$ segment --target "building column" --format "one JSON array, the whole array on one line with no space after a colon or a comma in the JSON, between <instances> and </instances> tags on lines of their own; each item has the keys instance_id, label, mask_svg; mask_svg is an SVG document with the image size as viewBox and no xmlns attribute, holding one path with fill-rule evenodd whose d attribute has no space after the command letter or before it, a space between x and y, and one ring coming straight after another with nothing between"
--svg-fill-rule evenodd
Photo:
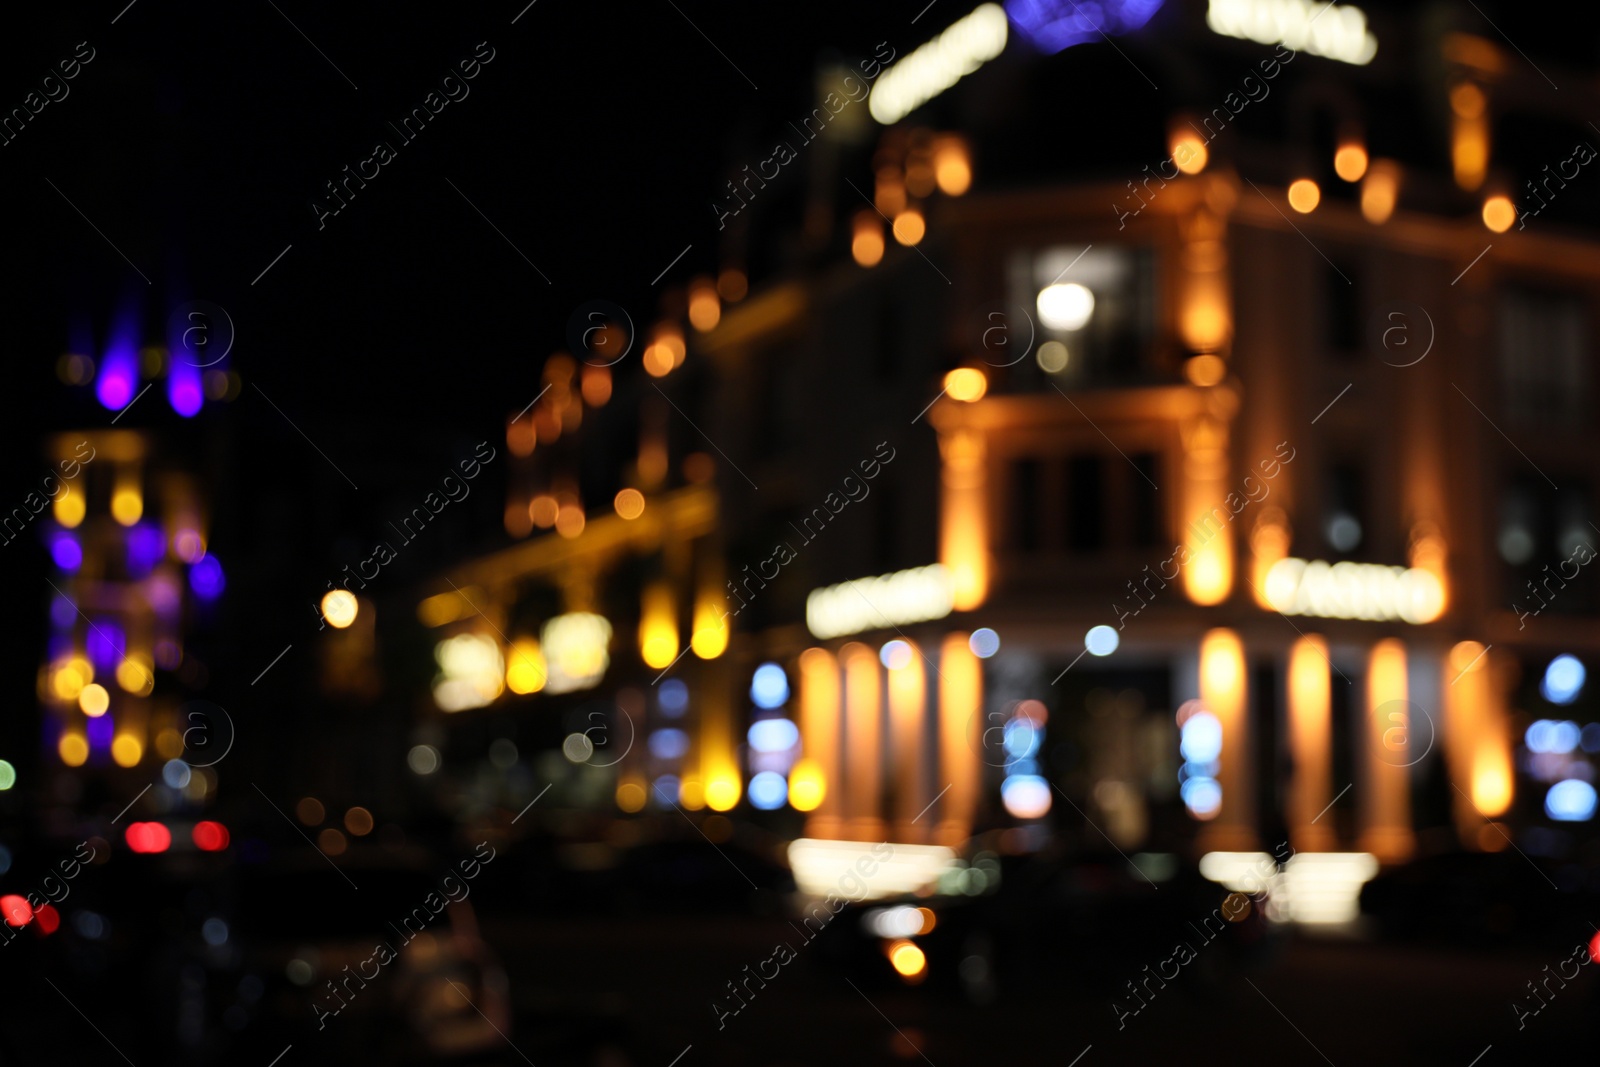
<instances>
[{"instance_id":1,"label":"building column","mask_svg":"<svg viewBox=\"0 0 1600 1067\"><path fill-rule=\"evenodd\" d=\"M1204 825L1200 835L1201 846L1208 851L1249 851L1259 847L1255 826L1255 801L1250 779L1250 741L1247 722L1248 694L1246 667L1242 644L1236 632L1221 627L1205 633L1200 646L1200 701L1220 721L1223 739L1217 780L1222 790L1221 808L1216 817Z\"/></svg>"},{"instance_id":2,"label":"building column","mask_svg":"<svg viewBox=\"0 0 1600 1067\"><path fill-rule=\"evenodd\" d=\"M880 811L882 787L881 754L882 742L879 665L877 654L865 645L853 641L840 650L840 658L844 665L845 689L845 756L848 772L845 794L848 833L854 840L881 840L884 836L884 823Z\"/></svg>"},{"instance_id":3,"label":"building column","mask_svg":"<svg viewBox=\"0 0 1600 1067\"><path fill-rule=\"evenodd\" d=\"M981 605L987 594L990 570L988 538L988 514L985 485L985 439L979 430L961 427L946 430L940 426L939 443L942 461L942 492L940 560L948 573L952 588L952 606L959 611L970 610Z\"/></svg>"},{"instance_id":4,"label":"building column","mask_svg":"<svg viewBox=\"0 0 1600 1067\"><path fill-rule=\"evenodd\" d=\"M972 651L967 633L953 633L946 636L941 647L939 697L940 778L946 783L934 836L935 843L958 848L971 836L982 776L979 740L983 694L982 664Z\"/></svg>"},{"instance_id":5,"label":"building column","mask_svg":"<svg viewBox=\"0 0 1600 1067\"><path fill-rule=\"evenodd\" d=\"M810 648L799 657L800 675L800 693L799 708L803 758L810 761L820 775L823 791L820 803L808 814L805 833L806 837L830 840L840 838L843 828L841 814L843 807L840 738L841 696L839 666L833 655L821 648Z\"/></svg>"},{"instance_id":6,"label":"building column","mask_svg":"<svg viewBox=\"0 0 1600 1067\"><path fill-rule=\"evenodd\" d=\"M1337 848L1337 828L1328 810L1331 800L1331 696L1330 665L1326 640L1318 635L1306 635L1293 643L1288 662L1288 744L1293 770L1288 792L1287 818L1295 851L1324 852Z\"/></svg>"},{"instance_id":7,"label":"building column","mask_svg":"<svg viewBox=\"0 0 1600 1067\"><path fill-rule=\"evenodd\" d=\"M1410 817L1408 737L1409 728L1408 682L1405 644L1395 637L1374 644L1368 659L1362 769L1363 785L1360 800L1362 830L1359 847L1388 863L1404 861L1414 852L1415 843Z\"/></svg>"},{"instance_id":8,"label":"building column","mask_svg":"<svg viewBox=\"0 0 1600 1067\"><path fill-rule=\"evenodd\" d=\"M1486 648L1474 640L1456 644L1447 658L1442 687L1445 698L1444 742L1452 788L1455 819L1460 840L1469 848L1500 849L1505 839L1485 825L1510 809L1514 793L1509 719L1497 693Z\"/></svg>"},{"instance_id":9,"label":"building column","mask_svg":"<svg viewBox=\"0 0 1600 1067\"><path fill-rule=\"evenodd\" d=\"M924 726L926 711L926 663L918 646L909 640L903 642L911 649L903 664L889 668L887 686L890 729L890 764L893 769L894 825L895 840L910 843L920 843L927 840L930 823L919 817L932 799L926 786L928 766Z\"/></svg>"}]
</instances>

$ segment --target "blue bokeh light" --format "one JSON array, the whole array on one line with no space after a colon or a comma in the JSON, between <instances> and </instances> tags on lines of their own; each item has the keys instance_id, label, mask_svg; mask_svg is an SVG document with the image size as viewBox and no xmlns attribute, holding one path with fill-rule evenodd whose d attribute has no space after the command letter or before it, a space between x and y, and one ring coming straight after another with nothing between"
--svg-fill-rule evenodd
<instances>
[{"instance_id":1,"label":"blue bokeh light","mask_svg":"<svg viewBox=\"0 0 1600 1067\"><path fill-rule=\"evenodd\" d=\"M757 752L768 753L789 751L799 740L799 732L796 724L789 720L781 718L759 720L750 726L747 736L750 747Z\"/></svg>"},{"instance_id":2,"label":"blue bokeh light","mask_svg":"<svg viewBox=\"0 0 1600 1067\"><path fill-rule=\"evenodd\" d=\"M1220 808L1222 793L1219 783L1214 778L1198 776L1185 781L1180 788L1180 794L1187 808L1195 815L1208 816L1216 813Z\"/></svg>"},{"instance_id":3,"label":"blue bokeh light","mask_svg":"<svg viewBox=\"0 0 1600 1067\"><path fill-rule=\"evenodd\" d=\"M189 575L190 584L196 595L205 600L211 600L221 595L226 585L221 565L214 556L207 554L192 565Z\"/></svg>"},{"instance_id":4,"label":"blue bokeh light","mask_svg":"<svg viewBox=\"0 0 1600 1067\"><path fill-rule=\"evenodd\" d=\"M682 729L670 728L663 728L655 731L649 736L648 745L651 755L660 759L670 760L680 758L689 750L689 737Z\"/></svg>"},{"instance_id":5,"label":"blue bokeh light","mask_svg":"<svg viewBox=\"0 0 1600 1067\"><path fill-rule=\"evenodd\" d=\"M750 692L751 699L759 708L770 709L782 706L789 699L790 689L786 672L779 664L769 662L759 666L753 674Z\"/></svg>"},{"instance_id":6,"label":"blue bokeh light","mask_svg":"<svg viewBox=\"0 0 1600 1067\"><path fill-rule=\"evenodd\" d=\"M50 536L49 546L52 558L58 568L65 572L75 572L81 566L83 557L82 549L75 535L65 531L60 531Z\"/></svg>"},{"instance_id":7,"label":"blue bokeh light","mask_svg":"<svg viewBox=\"0 0 1600 1067\"><path fill-rule=\"evenodd\" d=\"M678 718L686 711L688 703L688 687L682 680L674 678L663 681L659 686L658 700L662 713L669 718Z\"/></svg>"},{"instance_id":8,"label":"blue bokeh light","mask_svg":"<svg viewBox=\"0 0 1600 1067\"><path fill-rule=\"evenodd\" d=\"M1541 685L1541 693L1547 701L1560 705L1570 704L1577 699L1586 681L1586 671L1582 663L1573 656L1564 654L1553 659L1547 667Z\"/></svg>"},{"instance_id":9,"label":"blue bokeh light","mask_svg":"<svg viewBox=\"0 0 1600 1067\"><path fill-rule=\"evenodd\" d=\"M766 771L757 774L750 779L747 794L751 804L759 810L775 810L786 804L788 792L788 784L784 776L774 772Z\"/></svg>"},{"instance_id":10,"label":"blue bokeh light","mask_svg":"<svg viewBox=\"0 0 1600 1067\"><path fill-rule=\"evenodd\" d=\"M1554 784L1548 792L1545 801L1545 813L1554 820L1572 822L1589 820L1594 816L1597 802L1596 790L1589 783L1576 779L1567 779Z\"/></svg>"},{"instance_id":11,"label":"blue bokeh light","mask_svg":"<svg viewBox=\"0 0 1600 1067\"><path fill-rule=\"evenodd\" d=\"M1036 754L1042 742L1041 731L1031 721L1024 719L1014 719L1005 726L1003 733L1003 746L1008 755L1015 759L1028 759Z\"/></svg>"},{"instance_id":12,"label":"blue bokeh light","mask_svg":"<svg viewBox=\"0 0 1600 1067\"><path fill-rule=\"evenodd\" d=\"M1108 625L1101 624L1091 628L1085 635L1085 645L1090 654L1100 657L1109 656L1120 646L1120 636L1117 630Z\"/></svg>"},{"instance_id":13,"label":"blue bokeh light","mask_svg":"<svg viewBox=\"0 0 1600 1067\"><path fill-rule=\"evenodd\" d=\"M1208 711L1192 715L1185 723L1181 732L1180 751L1187 761L1204 764L1218 760L1222 749L1223 737L1220 721Z\"/></svg>"},{"instance_id":14,"label":"blue bokeh light","mask_svg":"<svg viewBox=\"0 0 1600 1067\"><path fill-rule=\"evenodd\" d=\"M1112 35L1125 34L1142 28L1162 5L1163 0L1007 0L1004 5L1011 22L1023 36L1045 54L1054 54L1074 45L1100 40Z\"/></svg>"}]
</instances>

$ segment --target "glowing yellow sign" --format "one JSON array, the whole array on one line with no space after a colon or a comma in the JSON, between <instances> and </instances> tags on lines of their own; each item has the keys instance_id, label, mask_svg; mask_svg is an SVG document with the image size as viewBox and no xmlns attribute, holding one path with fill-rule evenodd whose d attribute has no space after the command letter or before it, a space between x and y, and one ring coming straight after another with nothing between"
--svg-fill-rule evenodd
<instances>
[{"instance_id":1,"label":"glowing yellow sign","mask_svg":"<svg viewBox=\"0 0 1600 1067\"><path fill-rule=\"evenodd\" d=\"M488 705L502 693L504 664L498 643L486 635L463 633L439 642L435 649L435 658L440 668L433 685L434 698L439 707L446 712L455 712Z\"/></svg>"},{"instance_id":2,"label":"glowing yellow sign","mask_svg":"<svg viewBox=\"0 0 1600 1067\"><path fill-rule=\"evenodd\" d=\"M1399 620L1417 624L1434 621L1443 611L1444 589L1438 577L1424 569L1345 562L1310 561L1287 557L1275 563L1267 573L1265 595L1270 606L1284 614L1375 621Z\"/></svg>"},{"instance_id":3,"label":"glowing yellow sign","mask_svg":"<svg viewBox=\"0 0 1600 1067\"><path fill-rule=\"evenodd\" d=\"M1008 21L1004 9L997 4L986 3L952 25L937 38L923 45L882 74L868 101L870 114L882 125L893 124L1003 52L1008 36Z\"/></svg>"},{"instance_id":4,"label":"glowing yellow sign","mask_svg":"<svg viewBox=\"0 0 1600 1067\"><path fill-rule=\"evenodd\" d=\"M858 579L815 590L808 595L806 609L807 626L815 637L826 639L864 631L938 619L948 615L952 609L952 584L945 566L933 565L871 578Z\"/></svg>"},{"instance_id":5,"label":"glowing yellow sign","mask_svg":"<svg viewBox=\"0 0 1600 1067\"><path fill-rule=\"evenodd\" d=\"M1310 0L1210 0L1207 25L1217 33L1271 45L1281 44L1291 49L1355 65L1367 65L1375 55L1378 45L1376 38L1368 31L1365 13L1349 4L1317 3Z\"/></svg>"},{"instance_id":6,"label":"glowing yellow sign","mask_svg":"<svg viewBox=\"0 0 1600 1067\"><path fill-rule=\"evenodd\" d=\"M542 629L541 642L548 669L545 691L552 695L591 687L601 681L609 664L609 647L613 628L605 618L591 613L570 613L549 619Z\"/></svg>"}]
</instances>

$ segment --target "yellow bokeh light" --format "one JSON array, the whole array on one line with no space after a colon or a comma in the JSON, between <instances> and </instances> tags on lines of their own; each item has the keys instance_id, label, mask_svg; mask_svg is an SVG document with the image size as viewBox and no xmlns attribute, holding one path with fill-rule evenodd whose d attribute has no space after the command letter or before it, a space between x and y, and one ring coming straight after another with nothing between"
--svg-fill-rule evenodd
<instances>
[{"instance_id":1,"label":"yellow bokeh light","mask_svg":"<svg viewBox=\"0 0 1600 1067\"><path fill-rule=\"evenodd\" d=\"M632 488L625 488L617 493L614 502L616 513L625 520L637 519L645 511L645 498L639 490Z\"/></svg>"},{"instance_id":2,"label":"yellow bokeh light","mask_svg":"<svg viewBox=\"0 0 1600 1067\"><path fill-rule=\"evenodd\" d=\"M535 450L537 437L533 419L519 417L507 425L506 441L508 449L516 456L525 457L532 454Z\"/></svg>"},{"instance_id":3,"label":"yellow bokeh light","mask_svg":"<svg viewBox=\"0 0 1600 1067\"><path fill-rule=\"evenodd\" d=\"M1377 160L1369 167L1362 185L1360 203L1363 216L1373 225L1381 225L1389 219L1395 208L1398 196L1399 178L1398 165L1386 160Z\"/></svg>"},{"instance_id":4,"label":"yellow bokeh light","mask_svg":"<svg viewBox=\"0 0 1600 1067\"><path fill-rule=\"evenodd\" d=\"M1502 814L1510 807L1513 796L1513 785L1507 761L1496 758L1499 754L1489 750L1478 754L1471 782L1471 797L1473 806L1484 816L1493 817Z\"/></svg>"},{"instance_id":5,"label":"yellow bokeh light","mask_svg":"<svg viewBox=\"0 0 1600 1067\"><path fill-rule=\"evenodd\" d=\"M940 140L934 154L934 166L936 183L940 191L950 196L962 196L970 187L972 179L971 164L966 146L959 138L949 137Z\"/></svg>"},{"instance_id":6,"label":"yellow bokeh light","mask_svg":"<svg viewBox=\"0 0 1600 1067\"><path fill-rule=\"evenodd\" d=\"M152 691L154 680L150 665L141 659L131 656L121 661L116 669L116 678L120 687L126 691L138 695L147 695Z\"/></svg>"},{"instance_id":7,"label":"yellow bokeh light","mask_svg":"<svg viewBox=\"0 0 1600 1067\"><path fill-rule=\"evenodd\" d=\"M136 766L142 758L144 750L142 742L136 737L130 734L121 734L114 739L111 746L111 753L113 761L120 767L129 768Z\"/></svg>"},{"instance_id":8,"label":"yellow bokeh light","mask_svg":"<svg viewBox=\"0 0 1600 1067\"><path fill-rule=\"evenodd\" d=\"M729 629L726 619L726 603L720 588L714 586L702 590L695 603L693 618L693 630L690 643L696 657L705 660L715 659L725 651L729 642Z\"/></svg>"},{"instance_id":9,"label":"yellow bokeh light","mask_svg":"<svg viewBox=\"0 0 1600 1067\"><path fill-rule=\"evenodd\" d=\"M646 789L641 783L634 781L623 781L616 788L616 801L619 808L625 812L632 813L640 811L644 806L647 795Z\"/></svg>"},{"instance_id":10,"label":"yellow bokeh light","mask_svg":"<svg viewBox=\"0 0 1600 1067\"><path fill-rule=\"evenodd\" d=\"M1186 590L1191 600L1198 604L1209 606L1219 603L1226 598L1231 588L1232 576L1232 560L1230 543L1219 537L1197 545L1192 551L1186 583Z\"/></svg>"},{"instance_id":11,"label":"yellow bokeh light","mask_svg":"<svg viewBox=\"0 0 1600 1067\"><path fill-rule=\"evenodd\" d=\"M1496 194L1489 197L1483 202L1482 219L1486 227L1496 233L1505 233L1516 220L1516 211L1510 199L1503 195Z\"/></svg>"},{"instance_id":12,"label":"yellow bokeh light","mask_svg":"<svg viewBox=\"0 0 1600 1067\"><path fill-rule=\"evenodd\" d=\"M981 399L987 391L987 380L983 372L975 368L963 367L952 370L946 374L943 384L946 394L956 401L971 402Z\"/></svg>"},{"instance_id":13,"label":"yellow bokeh light","mask_svg":"<svg viewBox=\"0 0 1600 1067\"><path fill-rule=\"evenodd\" d=\"M826 795L826 784L824 775L819 764L810 758L803 758L797 762L791 772L789 780L789 803L796 811L809 812L819 807Z\"/></svg>"},{"instance_id":14,"label":"yellow bokeh light","mask_svg":"<svg viewBox=\"0 0 1600 1067\"><path fill-rule=\"evenodd\" d=\"M314 797L305 797L297 802L295 810L297 818L306 826L314 826L319 824L324 820L326 812L324 806L320 800Z\"/></svg>"},{"instance_id":15,"label":"yellow bokeh light","mask_svg":"<svg viewBox=\"0 0 1600 1067\"><path fill-rule=\"evenodd\" d=\"M184 750L184 742L182 733L174 727L165 727L156 735L155 748L158 755L165 759L172 759L180 757Z\"/></svg>"},{"instance_id":16,"label":"yellow bokeh light","mask_svg":"<svg viewBox=\"0 0 1600 1067\"><path fill-rule=\"evenodd\" d=\"M98 684L88 684L82 689L78 696L79 705L84 714L90 717L98 717L106 713L109 707L109 695L106 689Z\"/></svg>"},{"instance_id":17,"label":"yellow bokeh light","mask_svg":"<svg viewBox=\"0 0 1600 1067\"><path fill-rule=\"evenodd\" d=\"M741 794L741 788L737 779L729 776L714 777L705 787L704 796L706 805L715 811L722 812L728 811L737 805Z\"/></svg>"},{"instance_id":18,"label":"yellow bokeh light","mask_svg":"<svg viewBox=\"0 0 1600 1067\"><path fill-rule=\"evenodd\" d=\"M538 692L544 688L549 673L539 642L530 638L521 638L513 642L507 658L506 685L514 694L525 695Z\"/></svg>"},{"instance_id":19,"label":"yellow bokeh light","mask_svg":"<svg viewBox=\"0 0 1600 1067\"><path fill-rule=\"evenodd\" d=\"M1202 387L1215 386L1223 380L1226 374L1226 363L1218 356L1211 354L1202 354L1193 357L1185 363L1185 373L1191 384Z\"/></svg>"},{"instance_id":20,"label":"yellow bokeh light","mask_svg":"<svg viewBox=\"0 0 1600 1067\"><path fill-rule=\"evenodd\" d=\"M922 950L910 941L902 940L893 943L889 950L889 959L897 973L908 979L921 977L926 972L926 957Z\"/></svg>"},{"instance_id":21,"label":"yellow bokeh light","mask_svg":"<svg viewBox=\"0 0 1600 1067\"><path fill-rule=\"evenodd\" d=\"M1471 82L1461 82L1452 88L1449 95L1452 109L1456 115L1466 119L1475 119L1481 117L1486 107L1486 98L1481 88Z\"/></svg>"},{"instance_id":22,"label":"yellow bokeh light","mask_svg":"<svg viewBox=\"0 0 1600 1067\"><path fill-rule=\"evenodd\" d=\"M143 513L143 502L142 495L136 486L121 486L114 491L111 502L111 512L114 518L120 525L131 526L138 522Z\"/></svg>"},{"instance_id":23,"label":"yellow bokeh light","mask_svg":"<svg viewBox=\"0 0 1600 1067\"><path fill-rule=\"evenodd\" d=\"M1320 201L1320 189L1316 182L1310 179L1303 178L1295 181L1289 186L1287 195L1290 206L1299 213L1309 213L1316 209Z\"/></svg>"},{"instance_id":24,"label":"yellow bokeh light","mask_svg":"<svg viewBox=\"0 0 1600 1067\"><path fill-rule=\"evenodd\" d=\"M58 743L58 753L65 766L76 767L83 765L86 761L89 753L89 748L87 740L83 734L75 732L69 732L62 735Z\"/></svg>"},{"instance_id":25,"label":"yellow bokeh light","mask_svg":"<svg viewBox=\"0 0 1600 1067\"><path fill-rule=\"evenodd\" d=\"M915 209L908 209L895 216L893 224L893 234L897 242L906 246L914 246L922 240L926 231L926 223L921 213Z\"/></svg>"},{"instance_id":26,"label":"yellow bokeh light","mask_svg":"<svg viewBox=\"0 0 1600 1067\"><path fill-rule=\"evenodd\" d=\"M702 810L705 806L705 793L703 784L699 777L692 775L686 775L681 780L679 790L679 801L682 807L688 810Z\"/></svg>"},{"instance_id":27,"label":"yellow bokeh light","mask_svg":"<svg viewBox=\"0 0 1600 1067\"><path fill-rule=\"evenodd\" d=\"M606 404L611 397L613 384L610 368L586 363L581 372L581 392L584 402L593 407L600 407Z\"/></svg>"},{"instance_id":28,"label":"yellow bokeh light","mask_svg":"<svg viewBox=\"0 0 1600 1067\"><path fill-rule=\"evenodd\" d=\"M885 244L880 227L862 227L857 225L852 240L852 255L856 263L863 267L872 267L881 262L885 249Z\"/></svg>"},{"instance_id":29,"label":"yellow bokeh light","mask_svg":"<svg viewBox=\"0 0 1600 1067\"><path fill-rule=\"evenodd\" d=\"M715 328L720 321L721 313L721 303L715 285L708 279L700 279L691 285L688 315L691 323L699 332L706 332Z\"/></svg>"},{"instance_id":30,"label":"yellow bokeh light","mask_svg":"<svg viewBox=\"0 0 1600 1067\"><path fill-rule=\"evenodd\" d=\"M1334 162L1335 173L1344 181L1353 183L1359 181L1365 175L1368 165L1368 156L1364 146L1353 143L1341 146L1336 152Z\"/></svg>"},{"instance_id":31,"label":"yellow bokeh light","mask_svg":"<svg viewBox=\"0 0 1600 1067\"><path fill-rule=\"evenodd\" d=\"M371 813L363 807L356 806L347 810L344 817L344 824L347 830L354 836L364 836L372 830L374 823Z\"/></svg>"},{"instance_id":32,"label":"yellow bokeh light","mask_svg":"<svg viewBox=\"0 0 1600 1067\"><path fill-rule=\"evenodd\" d=\"M649 667L660 670L669 666L679 653L679 640L673 600L670 588L663 584L656 584L646 589L643 598L639 635L640 656Z\"/></svg>"},{"instance_id":33,"label":"yellow bokeh light","mask_svg":"<svg viewBox=\"0 0 1600 1067\"><path fill-rule=\"evenodd\" d=\"M680 326L673 322L664 322L657 325L654 331L654 343L664 348L671 361L672 369L682 365L686 357L686 343Z\"/></svg>"},{"instance_id":34,"label":"yellow bokeh light","mask_svg":"<svg viewBox=\"0 0 1600 1067\"><path fill-rule=\"evenodd\" d=\"M1169 141L1172 162L1183 174L1192 175L1200 173L1205 167L1208 161L1208 151L1205 141L1191 129L1175 130Z\"/></svg>"},{"instance_id":35,"label":"yellow bokeh light","mask_svg":"<svg viewBox=\"0 0 1600 1067\"><path fill-rule=\"evenodd\" d=\"M55 696L64 701L76 700L85 685L92 681L94 676L92 665L85 658L75 655L60 665L52 675L51 686Z\"/></svg>"},{"instance_id":36,"label":"yellow bokeh light","mask_svg":"<svg viewBox=\"0 0 1600 1067\"><path fill-rule=\"evenodd\" d=\"M642 363L647 373L653 377L664 377L673 369L673 365L671 352L662 344L651 344L646 346L642 356Z\"/></svg>"},{"instance_id":37,"label":"yellow bokeh light","mask_svg":"<svg viewBox=\"0 0 1600 1067\"><path fill-rule=\"evenodd\" d=\"M529 508L530 517L535 525L544 528L549 528L555 525L559 514L560 507L555 497L547 494L541 494L536 496L530 501Z\"/></svg>"},{"instance_id":38,"label":"yellow bokeh light","mask_svg":"<svg viewBox=\"0 0 1600 1067\"><path fill-rule=\"evenodd\" d=\"M356 597L346 589L336 589L327 593L322 599L322 617L332 626L340 629L349 627L356 619L359 609Z\"/></svg>"},{"instance_id":39,"label":"yellow bokeh light","mask_svg":"<svg viewBox=\"0 0 1600 1067\"><path fill-rule=\"evenodd\" d=\"M1491 150L1489 121L1481 118L1458 118L1453 122L1451 148L1452 165L1457 185L1462 189L1474 190L1482 186L1486 176Z\"/></svg>"},{"instance_id":40,"label":"yellow bokeh light","mask_svg":"<svg viewBox=\"0 0 1600 1067\"><path fill-rule=\"evenodd\" d=\"M583 531L586 524L586 517L582 507L574 503L568 503L560 507L555 520L555 526L558 534L566 538L577 538Z\"/></svg>"},{"instance_id":41,"label":"yellow bokeh light","mask_svg":"<svg viewBox=\"0 0 1600 1067\"><path fill-rule=\"evenodd\" d=\"M54 499L53 509L54 519L62 526L69 529L77 527L82 521L86 512L85 496L80 492L75 492L69 487L64 486L61 494Z\"/></svg>"}]
</instances>

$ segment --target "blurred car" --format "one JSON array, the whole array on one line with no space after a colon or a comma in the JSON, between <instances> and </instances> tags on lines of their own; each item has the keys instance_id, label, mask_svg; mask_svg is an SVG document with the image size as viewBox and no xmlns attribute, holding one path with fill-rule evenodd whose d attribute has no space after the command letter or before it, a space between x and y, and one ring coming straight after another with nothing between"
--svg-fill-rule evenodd
<instances>
[{"instance_id":1,"label":"blurred car","mask_svg":"<svg viewBox=\"0 0 1600 1067\"><path fill-rule=\"evenodd\" d=\"M1229 891L1172 856L1162 857L1154 879L1119 854L1065 856L1045 854L1010 857L979 854L961 880L966 891L850 905L828 924L818 942L821 958L871 982L921 984L951 990L977 1003L1066 988L1083 995L1126 996L1125 981L1144 979L1143 967L1171 959L1179 942L1193 947L1193 957L1180 971L1209 975L1182 983L1192 996L1205 996L1211 979L1232 969L1268 959L1279 945L1279 930L1265 917L1266 893L1236 901L1224 912ZM981 874L974 894L971 874Z\"/></svg>"},{"instance_id":2,"label":"blurred car","mask_svg":"<svg viewBox=\"0 0 1600 1067\"><path fill-rule=\"evenodd\" d=\"M241 1027L247 1043L265 1051L291 1043L372 1056L383 1062L440 1061L497 1051L510 1039L512 1011L505 971L480 934L470 897L473 885L456 870L413 851L357 849L333 860L305 849L256 868L242 867L231 925L240 951L240 986L254 1003Z\"/></svg>"}]
</instances>

